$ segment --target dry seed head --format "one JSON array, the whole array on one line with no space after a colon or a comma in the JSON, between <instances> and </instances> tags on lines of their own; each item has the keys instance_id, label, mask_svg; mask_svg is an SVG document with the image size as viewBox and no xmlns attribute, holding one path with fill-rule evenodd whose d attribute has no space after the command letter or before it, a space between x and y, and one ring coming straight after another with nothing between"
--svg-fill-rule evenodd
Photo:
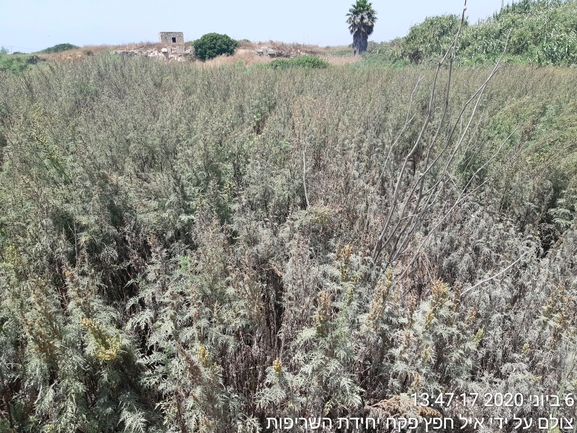
<instances>
[{"instance_id":1,"label":"dry seed head","mask_svg":"<svg viewBox=\"0 0 577 433\"><path fill-rule=\"evenodd\" d=\"M477 313L476 309L473 307L470 311L466 320L466 324L469 325L471 325L474 321L476 317Z\"/></svg>"},{"instance_id":2,"label":"dry seed head","mask_svg":"<svg viewBox=\"0 0 577 433\"><path fill-rule=\"evenodd\" d=\"M336 257L339 262L339 265L341 273L341 279L344 281L348 281L349 277L348 267L353 250L352 246L350 244L346 244L341 250L337 252Z\"/></svg>"},{"instance_id":3,"label":"dry seed head","mask_svg":"<svg viewBox=\"0 0 577 433\"><path fill-rule=\"evenodd\" d=\"M429 328L433 321L435 317L434 311L432 308L428 313L426 317L425 324L425 329Z\"/></svg>"},{"instance_id":4,"label":"dry seed head","mask_svg":"<svg viewBox=\"0 0 577 433\"><path fill-rule=\"evenodd\" d=\"M367 320L367 324L374 330L376 330L376 324L378 320L383 314L385 310L386 306L386 301L389 295L391 285L387 284L388 280L384 282L380 279L377 284L371 304L369 314Z\"/></svg>"},{"instance_id":5,"label":"dry seed head","mask_svg":"<svg viewBox=\"0 0 577 433\"><path fill-rule=\"evenodd\" d=\"M428 347L425 347L422 353L422 358L423 362L428 363L432 360L432 357L431 350L430 346L426 346Z\"/></svg>"},{"instance_id":6,"label":"dry seed head","mask_svg":"<svg viewBox=\"0 0 577 433\"><path fill-rule=\"evenodd\" d=\"M473 338L473 342L475 343L479 343L482 339L484 335L484 328L480 328L477 332L475 336Z\"/></svg>"},{"instance_id":7,"label":"dry seed head","mask_svg":"<svg viewBox=\"0 0 577 433\"><path fill-rule=\"evenodd\" d=\"M392 286L393 276L393 272L392 268L388 268L385 274L387 284L389 287Z\"/></svg>"},{"instance_id":8,"label":"dry seed head","mask_svg":"<svg viewBox=\"0 0 577 433\"><path fill-rule=\"evenodd\" d=\"M408 305L409 319L412 325L414 313L417 308L418 302L417 296L416 294L412 294L409 298L409 299L407 303Z\"/></svg>"},{"instance_id":9,"label":"dry seed head","mask_svg":"<svg viewBox=\"0 0 577 433\"><path fill-rule=\"evenodd\" d=\"M121 338L118 336L111 336L103 330L101 325L93 319L87 318L83 318L80 323L80 324L88 329L93 338L98 350L95 355L97 359L105 361L111 361L120 358L119 352L121 348L122 344Z\"/></svg>"},{"instance_id":10,"label":"dry seed head","mask_svg":"<svg viewBox=\"0 0 577 433\"><path fill-rule=\"evenodd\" d=\"M418 392L420 388L421 384L421 378L420 374L416 373L415 374L414 378L409 388L409 393L414 392Z\"/></svg>"},{"instance_id":11,"label":"dry seed head","mask_svg":"<svg viewBox=\"0 0 577 433\"><path fill-rule=\"evenodd\" d=\"M432 299L433 303L438 305L443 304L447 300L448 296L448 292L449 288L447 284L446 284L440 280L436 280L433 284L432 291Z\"/></svg>"},{"instance_id":12,"label":"dry seed head","mask_svg":"<svg viewBox=\"0 0 577 433\"><path fill-rule=\"evenodd\" d=\"M449 286L441 281L437 279L433 284L431 291L430 309L426 317L425 328L428 328L432 323L435 317L435 314L438 309L443 306L448 299Z\"/></svg>"},{"instance_id":13,"label":"dry seed head","mask_svg":"<svg viewBox=\"0 0 577 433\"><path fill-rule=\"evenodd\" d=\"M282 373L282 361L278 358L276 358L273 362L273 368L276 374L280 376Z\"/></svg>"},{"instance_id":14,"label":"dry seed head","mask_svg":"<svg viewBox=\"0 0 577 433\"><path fill-rule=\"evenodd\" d=\"M352 284L347 290L345 294L345 305L348 306L351 304L354 297L354 288Z\"/></svg>"},{"instance_id":15,"label":"dry seed head","mask_svg":"<svg viewBox=\"0 0 577 433\"><path fill-rule=\"evenodd\" d=\"M351 245L350 244L346 244L341 250L338 255L341 259L342 258L345 263L348 263L349 260L351 255L352 255L353 249Z\"/></svg>"},{"instance_id":16,"label":"dry seed head","mask_svg":"<svg viewBox=\"0 0 577 433\"><path fill-rule=\"evenodd\" d=\"M198 347L198 354L202 365L206 368L210 366L210 355L208 351L205 346L200 343Z\"/></svg>"},{"instance_id":17,"label":"dry seed head","mask_svg":"<svg viewBox=\"0 0 577 433\"><path fill-rule=\"evenodd\" d=\"M21 259L15 246L14 245L10 245L6 248L4 257L5 262L9 263L15 266L21 264Z\"/></svg>"},{"instance_id":18,"label":"dry seed head","mask_svg":"<svg viewBox=\"0 0 577 433\"><path fill-rule=\"evenodd\" d=\"M326 333L326 327L327 323L331 320L332 312L332 302L330 294L326 291L322 291L317 300L318 305L317 310L313 318L314 325L318 333L322 335Z\"/></svg>"},{"instance_id":19,"label":"dry seed head","mask_svg":"<svg viewBox=\"0 0 577 433\"><path fill-rule=\"evenodd\" d=\"M461 305L461 300L462 286L463 285L458 282L456 282L453 286L452 295L451 297L454 303L453 308L454 311L458 311Z\"/></svg>"}]
</instances>

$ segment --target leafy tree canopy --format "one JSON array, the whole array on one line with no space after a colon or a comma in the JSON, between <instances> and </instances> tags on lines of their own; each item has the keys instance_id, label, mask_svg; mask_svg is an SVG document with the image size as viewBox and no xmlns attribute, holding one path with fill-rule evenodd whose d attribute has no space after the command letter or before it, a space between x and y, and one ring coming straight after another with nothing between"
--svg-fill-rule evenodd
<instances>
[{"instance_id":1,"label":"leafy tree canopy","mask_svg":"<svg viewBox=\"0 0 577 433\"><path fill-rule=\"evenodd\" d=\"M204 35L199 39L193 42L196 57L203 61L214 58L221 55L232 55L235 49L239 46L238 42L234 40L225 34L209 33Z\"/></svg>"},{"instance_id":2,"label":"leafy tree canopy","mask_svg":"<svg viewBox=\"0 0 577 433\"><path fill-rule=\"evenodd\" d=\"M57 53L65 51L79 48L78 46L68 43L61 43L63 44L58 44L54 46L45 49L39 52L47 54L53 53Z\"/></svg>"},{"instance_id":3,"label":"leafy tree canopy","mask_svg":"<svg viewBox=\"0 0 577 433\"><path fill-rule=\"evenodd\" d=\"M408 35L403 39L402 48L402 55L407 58L413 63L420 63L423 59L435 56L439 57L445 52L455 36L460 23L460 18L456 15L441 15L443 16L430 17L426 18L422 23L411 27Z\"/></svg>"},{"instance_id":4,"label":"leafy tree canopy","mask_svg":"<svg viewBox=\"0 0 577 433\"><path fill-rule=\"evenodd\" d=\"M356 4L353 4L347 15L347 22L349 25L349 30L351 34L353 34L358 31L362 31L368 35L372 34L376 20L376 11L372 8L372 4L366 0L357 0Z\"/></svg>"},{"instance_id":5,"label":"leafy tree canopy","mask_svg":"<svg viewBox=\"0 0 577 433\"><path fill-rule=\"evenodd\" d=\"M349 10L346 23L349 24L349 30L352 35L353 33L353 48L355 54L359 54L367 50L367 40L369 35L372 34L376 20L376 11L372 8L372 4L366 0L358 0Z\"/></svg>"}]
</instances>

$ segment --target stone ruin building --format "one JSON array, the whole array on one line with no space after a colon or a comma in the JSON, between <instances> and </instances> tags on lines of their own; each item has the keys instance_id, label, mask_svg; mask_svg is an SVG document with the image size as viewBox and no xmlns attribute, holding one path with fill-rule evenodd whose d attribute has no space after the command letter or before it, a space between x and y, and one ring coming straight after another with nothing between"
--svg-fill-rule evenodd
<instances>
[{"instance_id":1,"label":"stone ruin building","mask_svg":"<svg viewBox=\"0 0 577 433\"><path fill-rule=\"evenodd\" d=\"M185 50L184 43L184 39L183 32L159 32L159 42L166 45L166 48L169 53L183 54Z\"/></svg>"},{"instance_id":2,"label":"stone ruin building","mask_svg":"<svg viewBox=\"0 0 577 433\"><path fill-rule=\"evenodd\" d=\"M125 57L140 56L155 58L159 60L174 61L182 62L192 58L192 47L184 45L184 39L183 32L159 32L159 42L163 48L157 46L149 47L142 47L134 49L124 49L114 50L115 53Z\"/></svg>"}]
</instances>

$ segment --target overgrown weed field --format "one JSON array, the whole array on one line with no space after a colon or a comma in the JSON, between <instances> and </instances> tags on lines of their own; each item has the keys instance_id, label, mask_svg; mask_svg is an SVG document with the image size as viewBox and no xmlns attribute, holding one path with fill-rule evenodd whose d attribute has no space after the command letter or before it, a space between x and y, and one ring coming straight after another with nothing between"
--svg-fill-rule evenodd
<instances>
[{"instance_id":1,"label":"overgrown weed field","mask_svg":"<svg viewBox=\"0 0 577 433\"><path fill-rule=\"evenodd\" d=\"M454 431L476 431L457 423L461 414L510 420L500 431L514 431L514 417L530 419L552 416L551 407L531 404L530 395L568 395L577 391L575 325L577 231L574 222L576 197L577 77L574 70L517 66L439 69L423 67L387 68L357 64L317 70L274 70L262 65L227 65L209 68L103 54L72 62L43 64L18 76L0 73L0 431L79 432L237 432L275 431L269 418L435 416L455 419ZM518 406L432 402L428 408L406 403L422 393L437 397L442 393L525 396ZM552 415L570 418L575 408L564 404Z\"/></svg>"}]
</instances>

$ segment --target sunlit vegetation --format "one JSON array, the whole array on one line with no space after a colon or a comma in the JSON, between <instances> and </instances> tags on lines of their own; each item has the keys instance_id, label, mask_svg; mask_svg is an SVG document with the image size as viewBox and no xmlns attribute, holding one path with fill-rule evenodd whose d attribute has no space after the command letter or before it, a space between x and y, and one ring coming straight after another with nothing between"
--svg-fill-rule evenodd
<instances>
[{"instance_id":1,"label":"sunlit vegetation","mask_svg":"<svg viewBox=\"0 0 577 433\"><path fill-rule=\"evenodd\" d=\"M285 69L297 67L313 69L324 68L330 67L327 61L316 56L308 56L304 55L306 56L301 56L290 59L275 59L270 63L270 67L276 69Z\"/></svg>"},{"instance_id":2,"label":"sunlit vegetation","mask_svg":"<svg viewBox=\"0 0 577 433\"><path fill-rule=\"evenodd\" d=\"M333 67L325 69L238 67L207 68L99 54L81 61L45 66L18 75L0 74L0 199L3 212L0 221L0 431L256 431L266 429L266 416L354 416L378 402L417 392L516 392L552 394L577 391L571 354L575 353L574 277L576 172L575 162L577 79L570 70L505 66L493 76L490 68L453 70L449 102L445 106L448 70L441 67L435 87L433 70ZM435 408L449 417L459 408Z\"/></svg>"},{"instance_id":3,"label":"sunlit vegetation","mask_svg":"<svg viewBox=\"0 0 577 433\"><path fill-rule=\"evenodd\" d=\"M29 55L20 53L8 54L8 51L3 48L0 51L0 72L9 72L13 74L18 74L32 66L43 60L39 56L35 55Z\"/></svg>"},{"instance_id":4,"label":"sunlit vegetation","mask_svg":"<svg viewBox=\"0 0 577 433\"><path fill-rule=\"evenodd\" d=\"M239 44L238 42L230 38L228 35L215 33L207 33L191 44L194 48L196 58L203 61L208 60L223 55L232 55Z\"/></svg>"},{"instance_id":5,"label":"sunlit vegetation","mask_svg":"<svg viewBox=\"0 0 577 433\"><path fill-rule=\"evenodd\" d=\"M75 45L68 43L62 43L45 49L39 52L45 54L58 53L71 50L78 49L79 47Z\"/></svg>"},{"instance_id":6,"label":"sunlit vegetation","mask_svg":"<svg viewBox=\"0 0 577 433\"><path fill-rule=\"evenodd\" d=\"M504 54L504 62L543 65L569 66L577 64L577 3L573 0L522 0L508 5L491 17L478 23L469 23L465 21L459 41L456 60L463 64L485 64L494 62ZM426 18L423 22L412 27L406 36L390 43L374 44L369 49L374 60L388 63L409 62L414 64L435 63L454 38L462 17L455 15L445 15Z\"/></svg>"},{"instance_id":7,"label":"sunlit vegetation","mask_svg":"<svg viewBox=\"0 0 577 433\"><path fill-rule=\"evenodd\" d=\"M449 56L437 67L429 67L425 53L419 66L384 67L370 55L351 65L314 67L320 59L302 57L309 67L277 67L255 63L172 63L100 52L71 61L49 62L18 73L0 73L0 432L273 432L266 418L397 416L445 417L456 419L453 431L479 431L457 423L460 415L509 419L500 431L515 432L514 418L536 419L553 415L548 405L464 406L431 399L429 408L411 405L411 394L474 393L563 396L577 393L576 336L577 75L569 68L512 64L451 68ZM571 418L575 408L562 404L553 416ZM394 56L397 45L375 47L384 56ZM444 17L443 26L454 30L454 18Z\"/></svg>"}]
</instances>

